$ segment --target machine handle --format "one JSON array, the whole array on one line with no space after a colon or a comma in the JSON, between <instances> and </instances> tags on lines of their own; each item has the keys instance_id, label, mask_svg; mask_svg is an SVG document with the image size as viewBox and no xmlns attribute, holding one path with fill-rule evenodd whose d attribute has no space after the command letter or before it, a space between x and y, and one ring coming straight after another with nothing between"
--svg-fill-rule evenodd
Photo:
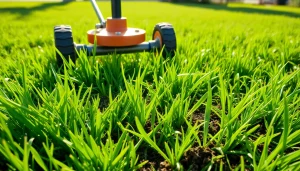
<instances>
[{"instance_id":1,"label":"machine handle","mask_svg":"<svg viewBox=\"0 0 300 171\"><path fill-rule=\"evenodd\" d=\"M105 20L99 8L98 9L98 5L97 5L95 0L91 0L92 5L100 22L100 23L104 28L105 26Z\"/></svg>"}]
</instances>

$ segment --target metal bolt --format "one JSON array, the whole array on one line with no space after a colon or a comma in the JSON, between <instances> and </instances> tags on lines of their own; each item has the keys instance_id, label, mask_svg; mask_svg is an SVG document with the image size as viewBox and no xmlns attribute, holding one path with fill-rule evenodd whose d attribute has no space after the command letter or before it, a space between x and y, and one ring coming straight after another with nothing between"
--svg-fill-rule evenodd
<instances>
[{"instance_id":1,"label":"metal bolt","mask_svg":"<svg viewBox=\"0 0 300 171\"><path fill-rule=\"evenodd\" d=\"M135 32L139 32L139 30L135 30Z\"/></svg>"},{"instance_id":2,"label":"metal bolt","mask_svg":"<svg viewBox=\"0 0 300 171\"><path fill-rule=\"evenodd\" d=\"M101 24L99 23L98 22L95 26L96 30L97 29L101 28Z\"/></svg>"}]
</instances>

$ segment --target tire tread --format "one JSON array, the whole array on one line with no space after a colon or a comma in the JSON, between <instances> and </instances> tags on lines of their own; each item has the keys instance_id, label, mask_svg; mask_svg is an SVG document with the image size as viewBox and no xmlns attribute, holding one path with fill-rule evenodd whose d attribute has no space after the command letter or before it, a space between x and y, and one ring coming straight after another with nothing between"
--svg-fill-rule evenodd
<instances>
[{"instance_id":1,"label":"tire tread","mask_svg":"<svg viewBox=\"0 0 300 171\"><path fill-rule=\"evenodd\" d=\"M54 29L55 47L60 53L56 52L56 55L57 63L60 67L63 63L63 61L61 57L62 54L67 60L70 56L70 58L74 63L76 59L76 57L75 48L73 40L72 31L71 27L67 25L58 25L60 26L55 26ZM59 54L61 53L61 55Z\"/></svg>"},{"instance_id":2,"label":"tire tread","mask_svg":"<svg viewBox=\"0 0 300 171\"><path fill-rule=\"evenodd\" d=\"M159 31L161 35L162 40L162 44L164 47L163 51L162 53L163 57L167 57L169 54L172 58L173 57L175 56L176 46L176 35L174 29L172 25L168 23L159 23L155 25L153 33L153 37L156 31Z\"/></svg>"}]
</instances>

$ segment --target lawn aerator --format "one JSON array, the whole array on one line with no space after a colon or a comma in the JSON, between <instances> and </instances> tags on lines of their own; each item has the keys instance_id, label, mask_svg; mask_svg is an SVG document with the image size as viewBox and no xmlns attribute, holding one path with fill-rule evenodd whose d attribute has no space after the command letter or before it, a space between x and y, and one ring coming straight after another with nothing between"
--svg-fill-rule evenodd
<instances>
[{"instance_id":1,"label":"lawn aerator","mask_svg":"<svg viewBox=\"0 0 300 171\"><path fill-rule=\"evenodd\" d=\"M145 42L145 30L137 28L131 28L127 27L127 19L121 15L121 0L111 0L112 17L110 17L105 21L102 14L95 1L96 0L91 0L92 5L100 22L96 24L96 28L88 31L87 34L88 41L91 45L79 44L73 43L73 39L71 26L67 25L63 25L55 26L54 29L55 46L58 51L56 51L56 56L58 65L62 65L63 61L61 57L62 54L66 59L70 58L75 63L77 53L76 51L84 50L88 56L94 55L105 55L115 53L119 54L137 52L150 51L162 52L163 57L172 57L175 55L176 45L176 39L175 32L172 25L168 23L159 23L155 25L152 36L153 40ZM96 48L93 47L96 43Z\"/></svg>"}]
</instances>

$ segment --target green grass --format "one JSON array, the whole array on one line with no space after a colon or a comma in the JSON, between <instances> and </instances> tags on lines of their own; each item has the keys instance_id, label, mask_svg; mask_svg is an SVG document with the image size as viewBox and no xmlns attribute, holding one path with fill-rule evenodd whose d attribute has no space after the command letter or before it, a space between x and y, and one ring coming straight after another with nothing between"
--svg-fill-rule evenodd
<instances>
[{"instance_id":1,"label":"green grass","mask_svg":"<svg viewBox=\"0 0 300 171\"><path fill-rule=\"evenodd\" d=\"M205 170L300 170L300 164L300 30L300 8L260 6L230 4L226 6L208 5L177 4L153 2L123 2L123 16L128 17L128 26L141 28L147 30L147 40L151 39L152 29L157 22L167 21L174 25L177 38L177 50L175 58L164 59L151 53L144 53L87 57L82 52L75 64L68 61L63 68L58 68L55 61L55 49L53 45L53 26L60 24L68 24L72 26L75 43L87 43L86 31L94 28L97 19L89 2L80 2L64 4L54 3L0 3L0 138L0 168L15 170L130 170L143 169ZM110 16L110 4L106 2L98 2L105 17Z\"/></svg>"}]
</instances>

